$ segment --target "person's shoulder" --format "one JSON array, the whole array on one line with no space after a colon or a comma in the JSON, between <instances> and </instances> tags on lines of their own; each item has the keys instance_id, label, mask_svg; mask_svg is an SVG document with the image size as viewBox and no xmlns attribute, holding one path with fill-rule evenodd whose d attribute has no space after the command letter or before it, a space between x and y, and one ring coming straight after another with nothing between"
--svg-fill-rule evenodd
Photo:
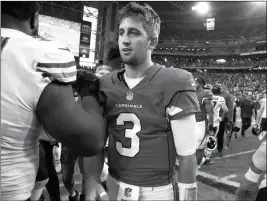
<instances>
[{"instance_id":1,"label":"person's shoulder","mask_svg":"<svg viewBox=\"0 0 267 201\"><path fill-rule=\"evenodd\" d=\"M225 100L234 101L234 99L232 95L230 94L231 93L225 90L224 89L220 95L221 95Z\"/></svg>"},{"instance_id":2,"label":"person's shoulder","mask_svg":"<svg viewBox=\"0 0 267 201\"><path fill-rule=\"evenodd\" d=\"M35 41L36 45L40 47L41 48L46 48L44 49L48 51L51 50L49 51L58 50L64 50L70 52L69 48L67 46L60 42L59 41L49 40L42 37L35 37L33 38Z\"/></svg>"},{"instance_id":3,"label":"person's shoulder","mask_svg":"<svg viewBox=\"0 0 267 201\"><path fill-rule=\"evenodd\" d=\"M183 69L177 68L164 68L163 66L162 71L166 77L167 75L168 77L171 81L181 82L186 81L192 77L193 77L191 73Z\"/></svg>"},{"instance_id":4,"label":"person's shoulder","mask_svg":"<svg viewBox=\"0 0 267 201\"><path fill-rule=\"evenodd\" d=\"M213 96L212 92L209 90L203 90L203 94L206 96L210 97Z\"/></svg>"},{"instance_id":5,"label":"person's shoulder","mask_svg":"<svg viewBox=\"0 0 267 201\"><path fill-rule=\"evenodd\" d=\"M104 75L103 76L99 78L100 82L100 86L103 87L111 86L116 83L119 79L118 77L118 73L122 71L120 70L116 70L114 71L113 71Z\"/></svg>"},{"instance_id":6,"label":"person's shoulder","mask_svg":"<svg viewBox=\"0 0 267 201\"><path fill-rule=\"evenodd\" d=\"M187 90L191 90L195 91L195 82L191 73L185 70L177 68L162 68L160 74L161 76L162 74L162 78L164 81L164 83L170 87L175 87L178 91Z\"/></svg>"},{"instance_id":7,"label":"person's shoulder","mask_svg":"<svg viewBox=\"0 0 267 201\"><path fill-rule=\"evenodd\" d=\"M202 90L197 93L197 94L199 98L207 98L211 100L212 100L213 96L212 92L209 90Z\"/></svg>"}]
</instances>

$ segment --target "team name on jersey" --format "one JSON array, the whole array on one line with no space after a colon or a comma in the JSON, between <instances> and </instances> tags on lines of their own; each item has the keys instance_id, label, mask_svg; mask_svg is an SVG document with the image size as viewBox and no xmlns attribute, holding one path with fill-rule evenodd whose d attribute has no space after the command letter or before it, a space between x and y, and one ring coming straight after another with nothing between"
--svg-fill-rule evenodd
<instances>
[{"instance_id":1,"label":"team name on jersey","mask_svg":"<svg viewBox=\"0 0 267 201\"><path fill-rule=\"evenodd\" d=\"M140 109L144 107L141 105L127 104L115 104L115 107L120 108L133 108Z\"/></svg>"}]
</instances>

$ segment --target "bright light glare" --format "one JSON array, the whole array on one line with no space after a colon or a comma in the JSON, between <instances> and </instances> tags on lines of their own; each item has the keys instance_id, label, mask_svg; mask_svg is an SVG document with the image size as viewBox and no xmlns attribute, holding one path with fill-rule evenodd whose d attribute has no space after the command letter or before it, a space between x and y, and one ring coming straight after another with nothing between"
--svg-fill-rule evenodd
<instances>
[{"instance_id":1,"label":"bright light glare","mask_svg":"<svg viewBox=\"0 0 267 201\"><path fill-rule=\"evenodd\" d=\"M256 2L252 2L257 5L263 5L267 3L263 1L254 1Z\"/></svg>"},{"instance_id":2,"label":"bright light glare","mask_svg":"<svg viewBox=\"0 0 267 201\"><path fill-rule=\"evenodd\" d=\"M196 6L192 7L192 10L196 10L198 13L202 14L206 14L209 10L210 8L208 3L206 2L199 2Z\"/></svg>"}]
</instances>

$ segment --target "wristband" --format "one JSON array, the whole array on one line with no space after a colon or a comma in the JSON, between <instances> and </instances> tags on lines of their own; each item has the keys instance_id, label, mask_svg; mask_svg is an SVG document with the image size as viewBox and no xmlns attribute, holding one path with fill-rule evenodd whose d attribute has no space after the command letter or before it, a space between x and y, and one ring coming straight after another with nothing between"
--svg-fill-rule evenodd
<instances>
[{"instance_id":1,"label":"wristband","mask_svg":"<svg viewBox=\"0 0 267 201\"><path fill-rule=\"evenodd\" d=\"M251 169L250 167L248 171L245 175L245 178L250 181L254 183L257 183L261 174L257 174L251 170Z\"/></svg>"},{"instance_id":2,"label":"wristband","mask_svg":"<svg viewBox=\"0 0 267 201\"><path fill-rule=\"evenodd\" d=\"M187 184L178 182L179 194L179 200L182 201L196 201L197 199L197 186L196 182L194 183Z\"/></svg>"}]
</instances>

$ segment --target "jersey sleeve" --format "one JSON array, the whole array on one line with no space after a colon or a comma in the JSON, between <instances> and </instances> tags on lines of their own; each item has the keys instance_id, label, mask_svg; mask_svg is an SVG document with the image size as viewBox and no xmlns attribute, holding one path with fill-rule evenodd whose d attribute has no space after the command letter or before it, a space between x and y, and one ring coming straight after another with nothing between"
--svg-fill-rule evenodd
<instances>
[{"instance_id":1,"label":"jersey sleeve","mask_svg":"<svg viewBox=\"0 0 267 201\"><path fill-rule=\"evenodd\" d=\"M76 81L77 69L75 60L72 54L65 46L56 44L52 41L39 41L36 46L40 46L42 54L41 53L37 59L36 57L35 64L35 82L36 86L35 91L35 108L37 105L40 97L45 87L53 81L57 81L63 83L70 83Z\"/></svg>"},{"instance_id":2,"label":"jersey sleeve","mask_svg":"<svg viewBox=\"0 0 267 201\"><path fill-rule=\"evenodd\" d=\"M178 89L176 95L175 93L167 108L167 115L170 120L175 120L187 115L196 113L201 111L200 108L196 93L195 85L193 77L191 73L187 73L182 77L180 77L178 84L177 82Z\"/></svg>"},{"instance_id":3,"label":"jersey sleeve","mask_svg":"<svg viewBox=\"0 0 267 201\"><path fill-rule=\"evenodd\" d=\"M36 66L36 71L41 73L44 78L48 78L52 80L56 80L60 82L67 83L72 82L76 80L77 69L75 60L73 55L72 54L66 47L53 45L48 51L46 51L42 57L38 59L38 62Z\"/></svg>"}]
</instances>

